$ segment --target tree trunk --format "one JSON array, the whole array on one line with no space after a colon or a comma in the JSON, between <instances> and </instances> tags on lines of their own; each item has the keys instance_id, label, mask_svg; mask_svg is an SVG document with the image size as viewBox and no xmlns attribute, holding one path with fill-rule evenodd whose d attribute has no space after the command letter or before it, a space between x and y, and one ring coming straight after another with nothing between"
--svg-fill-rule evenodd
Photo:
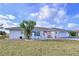
<instances>
[{"instance_id":1,"label":"tree trunk","mask_svg":"<svg viewBox=\"0 0 79 59\"><path fill-rule=\"evenodd\" d=\"M27 36L27 39L30 39L30 36Z\"/></svg>"},{"instance_id":2,"label":"tree trunk","mask_svg":"<svg viewBox=\"0 0 79 59\"><path fill-rule=\"evenodd\" d=\"M27 38L28 39L30 40L30 35L28 33Z\"/></svg>"}]
</instances>

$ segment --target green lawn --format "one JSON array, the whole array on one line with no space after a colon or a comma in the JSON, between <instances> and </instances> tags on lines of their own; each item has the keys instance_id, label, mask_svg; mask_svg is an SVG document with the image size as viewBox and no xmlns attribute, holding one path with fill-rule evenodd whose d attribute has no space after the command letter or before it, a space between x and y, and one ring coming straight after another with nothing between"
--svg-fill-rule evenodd
<instances>
[{"instance_id":1,"label":"green lawn","mask_svg":"<svg viewBox=\"0 0 79 59\"><path fill-rule=\"evenodd\" d=\"M73 56L78 55L79 57L79 41L75 41L65 40L59 40L45 41L31 41L17 40L0 40L0 55L4 56L8 56L6 55L11 56L15 56L13 55L17 56L15 55L20 56L18 55L22 56L20 55L27 56L57 56L58 55L59 56L61 55L64 56L62 55L66 56L64 55L68 56L75 55Z\"/></svg>"}]
</instances>

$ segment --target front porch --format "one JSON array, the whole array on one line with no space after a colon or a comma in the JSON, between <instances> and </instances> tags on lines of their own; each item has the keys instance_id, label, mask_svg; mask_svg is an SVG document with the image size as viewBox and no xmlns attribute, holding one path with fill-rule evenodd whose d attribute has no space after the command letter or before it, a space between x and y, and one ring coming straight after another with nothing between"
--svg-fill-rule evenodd
<instances>
[{"instance_id":1,"label":"front porch","mask_svg":"<svg viewBox=\"0 0 79 59\"><path fill-rule=\"evenodd\" d=\"M41 38L41 40L54 39L56 38L56 32L54 31L33 31L31 38L34 40L40 40Z\"/></svg>"}]
</instances>

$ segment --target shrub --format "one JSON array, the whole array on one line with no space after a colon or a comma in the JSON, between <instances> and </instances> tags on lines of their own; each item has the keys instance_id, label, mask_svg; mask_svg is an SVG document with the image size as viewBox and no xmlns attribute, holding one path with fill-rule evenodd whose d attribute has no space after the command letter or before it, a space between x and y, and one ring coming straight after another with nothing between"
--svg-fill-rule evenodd
<instances>
[{"instance_id":1,"label":"shrub","mask_svg":"<svg viewBox=\"0 0 79 59\"><path fill-rule=\"evenodd\" d=\"M78 34L74 31L69 31L70 36L76 36Z\"/></svg>"},{"instance_id":2,"label":"shrub","mask_svg":"<svg viewBox=\"0 0 79 59\"><path fill-rule=\"evenodd\" d=\"M0 35L0 39L4 39L8 36L5 35Z\"/></svg>"}]
</instances>

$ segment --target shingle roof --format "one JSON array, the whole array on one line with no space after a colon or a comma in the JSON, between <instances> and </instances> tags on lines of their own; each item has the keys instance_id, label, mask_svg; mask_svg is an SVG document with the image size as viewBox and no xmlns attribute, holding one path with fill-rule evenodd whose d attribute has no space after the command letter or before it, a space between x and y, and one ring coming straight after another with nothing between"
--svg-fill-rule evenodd
<instances>
[{"instance_id":1,"label":"shingle roof","mask_svg":"<svg viewBox=\"0 0 79 59\"><path fill-rule=\"evenodd\" d=\"M56 28L52 28L40 27L35 27L34 29L46 30L51 31L67 31L67 30ZM6 28L4 29L11 30L19 30L20 32L21 28L19 27L9 27L11 28Z\"/></svg>"},{"instance_id":2,"label":"shingle roof","mask_svg":"<svg viewBox=\"0 0 79 59\"><path fill-rule=\"evenodd\" d=\"M8 28L4 28L7 30L21 30L21 28L19 27L12 27Z\"/></svg>"}]
</instances>

